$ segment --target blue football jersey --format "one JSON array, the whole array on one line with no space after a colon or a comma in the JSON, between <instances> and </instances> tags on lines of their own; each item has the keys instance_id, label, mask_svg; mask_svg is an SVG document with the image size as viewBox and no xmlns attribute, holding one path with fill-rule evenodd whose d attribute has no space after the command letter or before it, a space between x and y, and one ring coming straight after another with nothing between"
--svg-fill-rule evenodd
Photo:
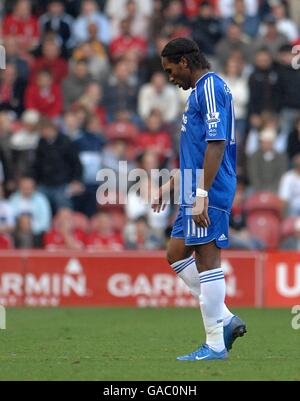
<instances>
[{"instance_id":1,"label":"blue football jersey","mask_svg":"<svg viewBox=\"0 0 300 401\"><path fill-rule=\"evenodd\" d=\"M226 146L223 159L214 181L209 191L209 206L230 212L236 188L236 146L233 101L231 91L223 79L213 72L209 72L201 77L197 82L188 99L182 121L180 144L181 195L180 202L182 206L189 206L193 204L197 187L199 186L201 174L203 179L203 167L206 148L209 141L223 140L226 141Z\"/></svg>"}]
</instances>

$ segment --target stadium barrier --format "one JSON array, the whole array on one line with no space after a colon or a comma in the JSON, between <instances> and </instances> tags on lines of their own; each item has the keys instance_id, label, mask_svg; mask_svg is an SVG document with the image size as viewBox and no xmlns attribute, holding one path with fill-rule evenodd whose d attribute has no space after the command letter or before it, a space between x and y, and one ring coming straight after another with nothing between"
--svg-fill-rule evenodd
<instances>
[{"instance_id":1,"label":"stadium barrier","mask_svg":"<svg viewBox=\"0 0 300 401\"><path fill-rule=\"evenodd\" d=\"M164 252L142 252L130 251L115 253L62 252L31 251L1 251L0 256L0 305L7 306L102 306L164 307L168 306L179 307L197 306L197 302L190 294L183 282L174 275L166 261ZM268 252L224 251L222 255L222 264L225 274L227 286L227 301L230 306L243 307L289 307L300 303L300 253L292 252Z\"/></svg>"}]
</instances>

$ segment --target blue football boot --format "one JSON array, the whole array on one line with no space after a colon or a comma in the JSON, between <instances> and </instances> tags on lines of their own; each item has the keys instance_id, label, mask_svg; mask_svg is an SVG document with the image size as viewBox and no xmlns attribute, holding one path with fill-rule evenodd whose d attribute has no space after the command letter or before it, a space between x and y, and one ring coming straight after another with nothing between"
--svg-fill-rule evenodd
<instances>
[{"instance_id":1,"label":"blue football boot","mask_svg":"<svg viewBox=\"0 0 300 401\"><path fill-rule=\"evenodd\" d=\"M228 325L224 326L224 341L227 351L229 351L232 347L233 342L239 337L242 337L247 332L246 328L246 324L237 316L233 316L230 321Z\"/></svg>"},{"instance_id":2,"label":"blue football boot","mask_svg":"<svg viewBox=\"0 0 300 401\"><path fill-rule=\"evenodd\" d=\"M201 346L195 351L189 354L182 356L177 357L176 359L182 361L188 361L207 360L223 360L227 359L227 350L224 348L221 352L217 352L211 349L207 344L204 344Z\"/></svg>"}]
</instances>

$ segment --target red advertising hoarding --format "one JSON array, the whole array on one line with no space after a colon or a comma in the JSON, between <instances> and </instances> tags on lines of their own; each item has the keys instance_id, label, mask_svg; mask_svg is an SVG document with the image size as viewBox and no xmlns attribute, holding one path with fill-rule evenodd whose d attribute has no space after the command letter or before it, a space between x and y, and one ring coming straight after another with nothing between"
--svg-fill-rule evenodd
<instances>
[{"instance_id":1,"label":"red advertising hoarding","mask_svg":"<svg viewBox=\"0 0 300 401\"><path fill-rule=\"evenodd\" d=\"M264 281L265 285L264 294L264 305L271 307L291 307L294 305L300 305L300 254L296 252L275 252L266 254L266 262L264 268Z\"/></svg>"},{"instance_id":2,"label":"red advertising hoarding","mask_svg":"<svg viewBox=\"0 0 300 401\"><path fill-rule=\"evenodd\" d=\"M0 269L0 292L3 305L52 306L133 306L142 307L151 306L155 307L176 306L198 306L198 301L192 297L184 283L173 272L166 261L164 252L131 252L94 254L69 252L51 253L38 251L34 252L23 252L19 257L13 256L0 257L1 264ZM227 303L232 306L262 306L262 254L253 252L223 252L222 266L224 270L227 284Z\"/></svg>"}]
</instances>

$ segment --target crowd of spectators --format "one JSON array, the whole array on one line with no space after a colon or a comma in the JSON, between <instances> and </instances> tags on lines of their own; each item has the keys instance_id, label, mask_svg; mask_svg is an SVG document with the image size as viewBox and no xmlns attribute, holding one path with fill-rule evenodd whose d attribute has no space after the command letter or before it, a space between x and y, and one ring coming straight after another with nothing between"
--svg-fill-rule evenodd
<instances>
[{"instance_id":1,"label":"crowd of spectators","mask_svg":"<svg viewBox=\"0 0 300 401\"><path fill-rule=\"evenodd\" d=\"M262 249L268 245L247 227L247 199L257 192L269 191L282 201L280 219L295 218L293 241L288 241L295 250L300 248L300 0L294 0L5 0L0 4L1 40L6 52L6 68L0 71L0 249L25 248L108 250L135 249L163 249L177 209L170 205L161 215L154 215L150 208L148 181L140 182L141 188L138 194L129 193L126 205L103 205L98 199L105 195L97 192L103 176L96 180L97 172L107 169L117 172L118 191L125 197L128 189L127 174L135 168L143 169L150 174L151 169L178 168L178 143L181 119L188 94L168 83L161 66L160 52L169 40L183 35L193 38L210 61L213 70L225 79L233 93L236 118L238 186L230 222L232 234L231 247L241 249ZM278 236L278 246L285 247L286 242Z\"/></svg>"}]
</instances>

